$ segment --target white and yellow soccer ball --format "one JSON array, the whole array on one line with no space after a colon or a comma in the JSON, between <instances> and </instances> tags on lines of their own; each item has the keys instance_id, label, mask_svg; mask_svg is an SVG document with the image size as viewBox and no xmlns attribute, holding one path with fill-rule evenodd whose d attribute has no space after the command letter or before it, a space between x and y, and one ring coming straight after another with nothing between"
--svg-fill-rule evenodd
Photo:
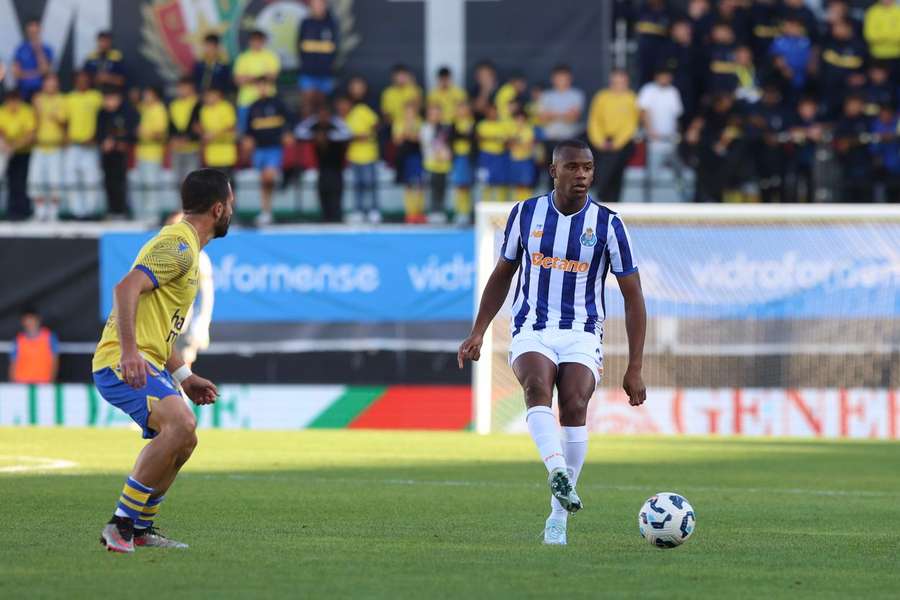
<instances>
[{"instance_id":1,"label":"white and yellow soccer ball","mask_svg":"<svg viewBox=\"0 0 900 600\"><path fill-rule=\"evenodd\" d=\"M659 492L647 500L641 508L638 517L639 530L643 538L650 544L660 548L674 548L682 544L691 537L695 529L696 520L694 510L685 497L673 492Z\"/></svg>"}]
</instances>

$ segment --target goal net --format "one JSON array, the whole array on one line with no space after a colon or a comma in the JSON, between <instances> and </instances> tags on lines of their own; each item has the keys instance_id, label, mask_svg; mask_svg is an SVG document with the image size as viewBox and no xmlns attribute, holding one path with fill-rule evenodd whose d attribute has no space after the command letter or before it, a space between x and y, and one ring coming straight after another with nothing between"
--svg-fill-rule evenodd
<instances>
[{"instance_id":1,"label":"goal net","mask_svg":"<svg viewBox=\"0 0 900 600\"><path fill-rule=\"evenodd\" d=\"M624 204L613 207L628 226L646 300L648 321L643 374L651 399L655 391L667 397L644 415L646 426L630 421L626 427L607 426L618 418L614 411L588 417L592 430L647 433L688 432L791 434L778 424L791 415L768 416L758 411L796 410L802 426L817 434L830 427L828 402L841 402L842 418L854 418L852 397L828 398L829 390L892 390L900 384L900 205L736 205ZM475 428L480 433L524 430L522 392L507 362L511 294L486 336L481 359L475 366ZM606 290L606 319L604 327L604 375L597 395L625 402L620 389L628 354L622 299L614 276L608 275ZM484 203L478 206L476 223L477 299L497 261L510 204ZM705 416L705 431L684 425L680 393L706 391L696 400L741 390L783 394L784 405L743 400L738 392L726 399L727 409L718 410L714 397ZM898 400L891 394L887 407L891 437L897 437ZM793 410L787 406L795 389L814 393L815 399L797 396ZM652 410L676 411L655 424ZM876 414L858 427L882 427ZM841 422L833 425L848 436L855 425ZM743 421L745 429L757 427L758 431L741 431L743 411L754 418Z\"/></svg>"}]
</instances>

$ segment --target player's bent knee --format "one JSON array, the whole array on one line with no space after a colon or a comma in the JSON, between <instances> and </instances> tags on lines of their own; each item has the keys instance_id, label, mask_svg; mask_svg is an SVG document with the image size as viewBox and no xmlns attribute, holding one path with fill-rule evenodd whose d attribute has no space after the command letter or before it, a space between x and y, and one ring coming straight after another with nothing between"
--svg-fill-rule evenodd
<instances>
[{"instance_id":1,"label":"player's bent knee","mask_svg":"<svg viewBox=\"0 0 900 600\"><path fill-rule=\"evenodd\" d=\"M533 378L529 378L522 384L526 402L531 406L538 404L549 403L552 399L552 385L538 376Z\"/></svg>"}]
</instances>

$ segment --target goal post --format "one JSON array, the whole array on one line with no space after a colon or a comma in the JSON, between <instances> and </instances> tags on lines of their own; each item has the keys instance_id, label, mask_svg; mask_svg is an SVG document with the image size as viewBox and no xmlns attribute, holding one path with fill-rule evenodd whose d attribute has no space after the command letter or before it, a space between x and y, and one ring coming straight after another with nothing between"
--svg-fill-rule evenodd
<instances>
[{"instance_id":1,"label":"goal post","mask_svg":"<svg viewBox=\"0 0 900 600\"><path fill-rule=\"evenodd\" d=\"M643 377L648 388L884 388L900 384L900 205L801 204L789 205L735 204L627 204L609 206L622 216L632 240L649 313ZM480 360L473 367L474 424L476 432L519 431L524 407L521 391L507 363L511 293L486 334ZM477 278L476 304L497 261L506 221L513 203L480 203L476 209L475 240ZM628 359L622 302L614 276L608 275L606 290L606 322L604 328L604 378L600 390L618 388Z\"/></svg>"}]
</instances>

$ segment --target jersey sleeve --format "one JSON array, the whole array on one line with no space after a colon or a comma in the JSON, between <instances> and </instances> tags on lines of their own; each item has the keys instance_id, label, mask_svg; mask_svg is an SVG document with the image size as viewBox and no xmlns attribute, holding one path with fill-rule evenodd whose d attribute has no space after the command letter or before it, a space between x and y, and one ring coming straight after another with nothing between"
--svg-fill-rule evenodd
<instances>
[{"instance_id":1,"label":"jersey sleeve","mask_svg":"<svg viewBox=\"0 0 900 600\"><path fill-rule=\"evenodd\" d=\"M521 241L520 212L520 204L516 204L513 208L510 214L506 225L501 253L504 259L510 262L518 262L521 258L523 249Z\"/></svg>"},{"instance_id":2,"label":"jersey sleeve","mask_svg":"<svg viewBox=\"0 0 900 600\"><path fill-rule=\"evenodd\" d=\"M632 274L638 270L634 258L631 247L631 241L624 224L618 215L612 215L608 226L607 239L608 240L607 247L610 263L610 270L615 276L620 277Z\"/></svg>"},{"instance_id":3,"label":"jersey sleeve","mask_svg":"<svg viewBox=\"0 0 900 600\"><path fill-rule=\"evenodd\" d=\"M166 284L187 274L192 266L193 260L190 246L187 241L179 237L164 237L152 241L142 254L135 268L145 273L152 281L156 288Z\"/></svg>"}]
</instances>

